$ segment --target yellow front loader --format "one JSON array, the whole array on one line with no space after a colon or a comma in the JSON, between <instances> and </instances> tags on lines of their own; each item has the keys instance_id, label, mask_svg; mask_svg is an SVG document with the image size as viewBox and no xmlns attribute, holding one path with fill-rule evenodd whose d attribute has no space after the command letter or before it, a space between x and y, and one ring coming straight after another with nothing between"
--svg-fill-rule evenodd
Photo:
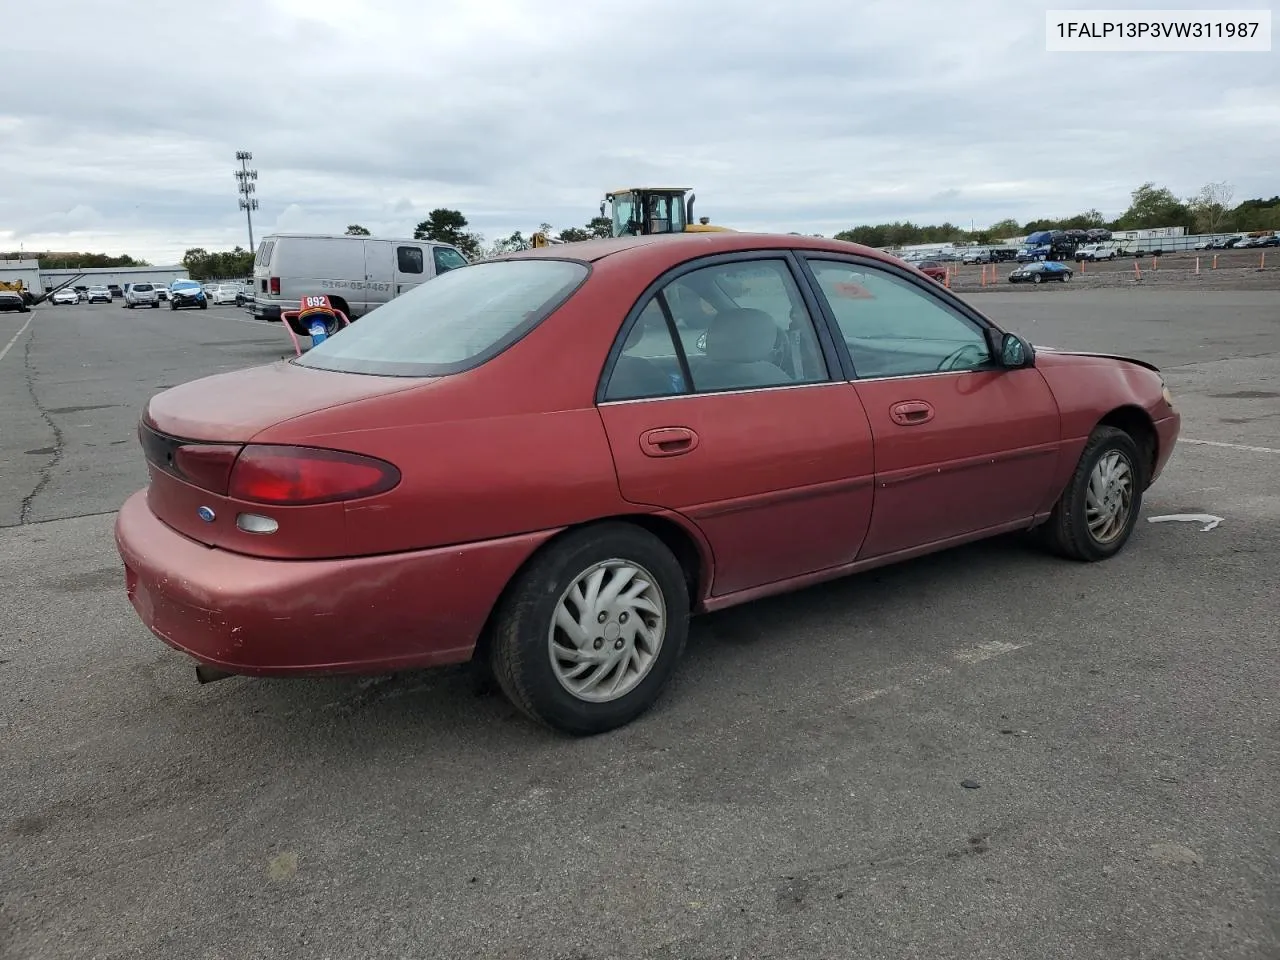
<instances>
[{"instance_id":1,"label":"yellow front loader","mask_svg":"<svg viewBox=\"0 0 1280 960\"><path fill-rule=\"evenodd\" d=\"M608 192L600 208L600 217L610 219L612 224L611 233L615 237L690 232L734 232L729 228L710 224L709 219L704 217L695 222L693 212L695 195L690 192L690 188L660 187L631 187Z\"/></svg>"}]
</instances>

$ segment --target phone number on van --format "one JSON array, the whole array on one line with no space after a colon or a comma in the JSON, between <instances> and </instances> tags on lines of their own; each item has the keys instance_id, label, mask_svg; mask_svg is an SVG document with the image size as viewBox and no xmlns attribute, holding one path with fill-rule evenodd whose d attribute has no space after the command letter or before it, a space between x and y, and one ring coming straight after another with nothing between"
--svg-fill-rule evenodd
<instances>
[{"instance_id":1,"label":"phone number on van","mask_svg":"<svg viewBox=\"0 0 1280 960\"><path fill-rule=\"evenodd\" d=\"M390 283L362 281L330 280L322 280L319 285L323 288L333 288L362 289L378 291L390 291L392 286Z\"/></svg>"}]
</instances>

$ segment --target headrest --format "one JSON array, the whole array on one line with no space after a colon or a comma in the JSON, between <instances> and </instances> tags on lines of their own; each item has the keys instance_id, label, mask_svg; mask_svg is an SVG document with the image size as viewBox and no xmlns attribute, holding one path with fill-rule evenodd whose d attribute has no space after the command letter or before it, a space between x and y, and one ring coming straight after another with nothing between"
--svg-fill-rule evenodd
<instances>
[{"instance_id":1,"label":"headrest","mask_svg":"<svg viewBox=\"0 0 1280 960\"><path fill-rule=\"evenodd\" d=\"M705 354L708 359L718 361L744 363L770 360L779 332L778 326L770 315L761 310L749 308L736 308L723 311L712 318L707 331Z\"/></svg>"}]
</instances>

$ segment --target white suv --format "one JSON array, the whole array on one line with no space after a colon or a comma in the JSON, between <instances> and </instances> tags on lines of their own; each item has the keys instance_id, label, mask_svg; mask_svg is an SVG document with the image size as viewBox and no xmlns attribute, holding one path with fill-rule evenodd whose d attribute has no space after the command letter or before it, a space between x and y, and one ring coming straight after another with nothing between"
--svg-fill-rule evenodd
<instances>
[{"instance_id":1,"label":"white suv","mask_svg":"<svg viewBox=\"0 0 1280 960\"><path fill-rule=\"evenodd\" d=\"M154 285L149 283L130 284L125 294L125 306L130 309L140 306L149 306L153 308L159 308L159 296Z\"/></svg>"},{"instance_id":2,"label":"white suv","mask_svg":"<svg viewBox=\"0 0 1280 960\"><path fill-rule=\"evenodd\" d=\"M1113 244L1103 243L1080 246L1076 251L1075 260L1114 260L1118 254L1118 250Z\"/></svg>"}]
</instances>

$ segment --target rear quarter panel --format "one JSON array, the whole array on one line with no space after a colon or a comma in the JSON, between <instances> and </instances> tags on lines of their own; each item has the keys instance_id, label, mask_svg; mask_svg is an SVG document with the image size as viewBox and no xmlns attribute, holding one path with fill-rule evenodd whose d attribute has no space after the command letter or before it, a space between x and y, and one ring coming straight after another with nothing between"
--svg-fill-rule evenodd
<instances>
[{"instance_id":1,"label":"rear quarter panel","mask_svg":"<svg viewBox=\"0 0 1280 960\"><path fill-rule=\"evenodd\" d=\"M354 451L386 459L402 470L402 484L384 495L347 504L347 536L351 555L456 544L566 526L608 516L638 512L620 494L611 449L593 397L603 364L627 310L652 275L608 268L606 259L567 304L502 354L479 367L397 394L372 398L283 421L253 436L253 442L310 444Z\"/></svg>"}]
</instances>

